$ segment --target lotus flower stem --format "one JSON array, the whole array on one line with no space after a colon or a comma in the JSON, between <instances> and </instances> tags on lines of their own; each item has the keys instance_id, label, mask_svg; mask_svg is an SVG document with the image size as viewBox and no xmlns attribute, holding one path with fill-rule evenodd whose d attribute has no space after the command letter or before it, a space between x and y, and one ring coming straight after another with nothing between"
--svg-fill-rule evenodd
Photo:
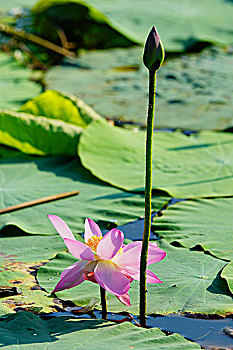
<instances>
[{"instance_id":1,"label":"lotus flower stem","mask_svg":"<svg viewBox=\"0 0 233 350\"><path fill-rule=\"evenodd\" d=\"M100 293L101 299L102 315L102 319L107 320L107 305L106 294L106 290L100 286Z\"/></svg>"},{"instance_id":2,"label":"lotus flower stem","mask_svg":"<svg viewBox=\"0 0 233 350\"><path fill-rule=\"evenodd\" d=\"M158 33L155 27L152 27L147 39L144 51L143 60L145 65L149 71L149 99L148 108L147 125L146 148L146 165L145 188L145 215L143 239L141 252L140 273L140 320L141 326L146 327L146 312L147 300L146 295L147 291L146 287L147 265L149 241L151 228L151 203L152 181L152 154L153 132L154 121L156 86L156 72L162 64L164 59L164 49Z\"/></svg>"},{"instance_id":3,"label":"lotus flower stem","mask_svg":"<svg viewBox=\"0 0 233 350\"><path fill-rule=\"evenodd\" d=\"M149 240L151 228L151 202L152 180L152 155L153 133L154 118L155 104L156 82L156 71L149 70L149 99L148 110L147 127L146 150L146 167L145 190L145 215L144 228L142 248L141 256L140 279L140 320L141 326L146 327L146 292L147 294L146 285L146 271L148 252Z\"/></svg>"}]
</instances>

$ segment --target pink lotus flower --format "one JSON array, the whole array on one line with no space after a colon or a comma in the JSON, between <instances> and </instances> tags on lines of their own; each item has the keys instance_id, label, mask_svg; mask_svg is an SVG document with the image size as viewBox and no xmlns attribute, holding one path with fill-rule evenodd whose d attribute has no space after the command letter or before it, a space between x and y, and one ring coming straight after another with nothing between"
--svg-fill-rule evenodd
<instances>
[{"instance_id":1,"label":"pink lotus flower","mask_svg":"<svg viewBox=\"0 0 233 350\"><path fill-rule=\"evenodd\" d=\"M128 291L130 287L130 283L134 280L139 280L140 276L140 258L142 242L137 241L126 245L123 244L124 238L124 233L115 228L111 230L103 237L99 227L92 219L86 219L85 224L85 244L75 239L71 231L65 222L60 217L53 215L48 215L48 217L55 228L64 240L67 247L73 256L80 260L65 269L61 274L60 280L53 291L53 293L74 287L80 284L86 280L97 283L103 288L117 297L124 305L131 306ZM158 247L156 243L149 243L148 257L147 266L161 260L165 257L166 253ZM156 275L151 271L147 269L147 283L162 283Z\"/></svg>"}]
</instances>

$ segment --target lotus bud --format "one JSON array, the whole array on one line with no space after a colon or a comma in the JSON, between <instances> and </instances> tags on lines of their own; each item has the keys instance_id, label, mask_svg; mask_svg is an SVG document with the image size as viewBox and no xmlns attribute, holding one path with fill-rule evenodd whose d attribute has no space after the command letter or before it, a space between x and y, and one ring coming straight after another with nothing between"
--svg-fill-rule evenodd
<instances>
[{"instance_id":1,"label":"lotus bud","mask_svg":"<svg viewBox=\"0 0 233 350\"><path fill-rule=\"evenodd\" d=\"M164 49L158 33L155 27L153 26L147 38L147 40L145 46L143 58L143 61L145 65L149 70L156 71L159 69L162 64L164 60Z\"/></svg>"}]
</instances>

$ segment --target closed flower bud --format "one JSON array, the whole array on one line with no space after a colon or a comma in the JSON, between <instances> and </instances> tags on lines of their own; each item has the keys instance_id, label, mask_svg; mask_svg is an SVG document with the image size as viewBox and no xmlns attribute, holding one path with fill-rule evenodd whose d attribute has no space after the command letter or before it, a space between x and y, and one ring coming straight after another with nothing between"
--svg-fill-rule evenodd
<instances>
[{"instance_id":1,"label":"closed flower bud","mask_svg":"<svg viewBox=\"0 0 233 350\"><path fill-rule=\"evenodd\" d=\"M147 68L154 71L158 70L162 64L164 60L164 49L158 33L155 27L153 26L147 38L144 51L143 60L144 63Z\"/></svg>"}]
</instances>

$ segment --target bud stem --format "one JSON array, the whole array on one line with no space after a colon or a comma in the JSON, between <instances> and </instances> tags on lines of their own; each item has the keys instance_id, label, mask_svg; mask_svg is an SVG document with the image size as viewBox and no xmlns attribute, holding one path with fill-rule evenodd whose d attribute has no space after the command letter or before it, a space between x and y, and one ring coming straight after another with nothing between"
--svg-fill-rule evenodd
<instances>
[{"instance_id":1,"label":"bud stem","mask_svg":"<svg viewBox=\"0 0 233 350\"><path fill-rule=\"evenodd\" d=\"M107 320L107 305L106 294L106 290L100 286L100 293L101 299L102 315L102 319Z\"/></svg>"},{"instance_id":2,"label":"bud stem","mask_svg":"<svg viewBox=\"0 0 233 350\"><path fill-rule=\"evenodd\" d=\"M146 272L148 252L149 241L151 228L151 203L152 181L152 153L153 133L154 119L155 105L156 83L156 70L149 70L149 99L148 108L147 127L146 150L146 165L145 188L145 214L144 229L142 247L141 255L140 274L140 322L141 326L146 327L146 309L147 305L146 292Z\"/></svg>"}]
</instances>

